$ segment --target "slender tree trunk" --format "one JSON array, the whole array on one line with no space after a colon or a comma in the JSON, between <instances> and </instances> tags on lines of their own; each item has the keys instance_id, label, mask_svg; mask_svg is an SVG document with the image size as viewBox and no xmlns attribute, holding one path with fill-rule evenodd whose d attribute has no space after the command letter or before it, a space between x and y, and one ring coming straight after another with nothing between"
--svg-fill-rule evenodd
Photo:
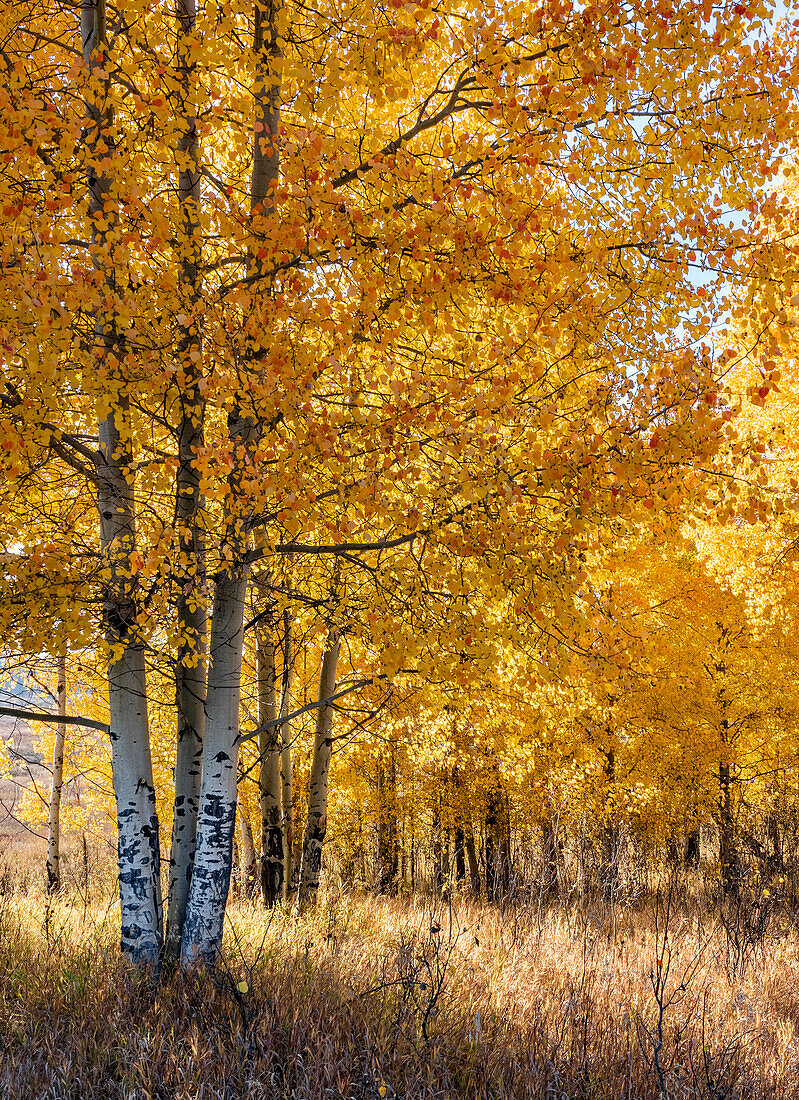
<instances>
[{"instance_id":1,"label":"slender tree trunk","mask_svg":"<svg viewBox=\"0 0 799 1100\"><path fill-rule=\"evenodd\" d=\"M433 868L433 884L434 892L439 895L444 885L444 876L442 842L442 832L439 813L437 808L433 817L431 833L431 845Z\"/></svg>"},{"instance_id":2,"label":"slender tree trunk","mask_svg":"<svg viewBox=\"0 0 799 1100\"><path fill-rule=\"evenodd\" d=\"M132 965L158 970L162 945L162 920L159 831L150 751L144 649L137 635L137 579L130 569L130 556L136 548L135 503L129 403L123 387L112 385L109 395L111 408L99 427L99 448L95 469L102 558L108 576L102 608L108 654L109 731L112 747L112 776L117 809L118 851L122 953ZM86 101L89 209L94 265L111 305L98 312L93 333L102 369L115 378L124 337L116 328L113 302L117 295L115 266L111 254L119 224L111 178L104 166L115 162L116 146L108 76L104 76L107 48L105 0L84 0L80 21L83 61L87 70L98 77L96 97Z\"/></svg>"},{"instance_id":3,"label":"slender tree trunk","mask_svg":"<svg viewBox=\"0 0 799 1100\"><path fill-rule=\"evenodd\" d=\"M60 809L63 780L63 770L66 723L60 722L56 727L52 769L52 781L48 820L48 840L46 865L48 893L57 893L61 887L60 864ZM66 716L66 658L62 655L57 659L57 699L58 715Z\"/></svg>"},{"instance_id":4,"label":"slender tree trunk","mask_svg":"<svg viewBox=\"0 0 799 1100\"><path fill-rule=\"evenodd\" d=\"M719 763L719 786L720 790L719 807L719 855L721 872L722 890L725 897L733 897L737 894L740 876L739 857L735 840L731 779L729 765Z\"/></svg>"},{"instance_id":5,"label":"slender tree trunk","mask_svg":"<svg viewBox=\"0 0 799 1100\"><path fill-rule=\"evenodd\" d=\"M487 901L492 902L496 900L497 887L496 878L496 864L497 860L496 847L496 838L493 830L489 828L490 821L487 815L485 825L485 845L484 849L485 867L486 893Z\"/></svg>"},{"instance_id":6,"label":"slender tree trunk","mask_svg":"<svg viewBox=\"0 0 799 1100\"><path fill-rule=\"evenodd\" d=\"M252 829L246 814L240 805L238 814L240 835L239 840L241 868L241 884L242 894L248 898L253 898L256 892L258 881L258 862Z\"/></svg>"},{"instance_id":7,"label":"slender tree trunk","mask_svg":"<svg viewBox=\"0 0 799 1100\"><path fill-rule=\"evenodd\" d=\"M225 907L230 883L237 797L236 772L239 742L238 728L243 636L243 618L248 577L247 557L248 537L238 510L233 506L224 516L223 569L217 577L213 605L206 700L206 725L202 759L202 781L194 864L182 939L181 962L184 969L200 963L214 964L221 946ZM253 49L256 70L253 98L253 157L250 200L251 212L263 219L274 212L274 191L279 175L278 141L281 49L278 22L280 8L277 0L255 4ZM229 479L231 501L240 503L247 470L247 452L261 435L261 427L238 404L228 414L228 435L236 458ZM248 269L251 276L264 276L264 263L256 246L248 251ZM258 348L248 349L249 360L257 361Z\"/></svg>"},{"instance_id":8,"label":"slender tree trunk","mask_svg":"<svg viewBox=\"0 0 799 1100\"><path fill-rule=\"evenodd\" d=\"M502 894L502 862L501 793L497 785L490 790L486 809L485 826L485 871L487 900L494 902L499 901Z\"/></svg>"},{"instance_id":9,"label":"slender tree trunk","mask_svg":"<svg viewBox=\"0 0 799 1100\"><path fill-rule=\"evenodd\" d=\"M256 630L256 641L259 738L259 808L261 852L260 857L260 879L264 906L271 907L283 897L284 858L281 813L281 793L280 764L281 746L279 728L276 724L275 696L276 692L275 649L271 633L271 616L259 624Z\"/></svg>"},{"instance_id":10,"label":"slender tree trunk","mask_svg":"<svg viewBox=\"0 0 799 1100\"><path fill-rule=\"evenodd\" d=\"M607 792L604 809L604 818L602 823L600 869L600 882L604 896L609 902L616 897L619 889L619 833L614 803L615 765L615 752L609 749L605 754L605 761L603 765L603 774Z\"/></svg>"},{"instance_id":11,"label":"slender tree trunk","mask_svg":"<svg viewBox=\"0 0 799 1100\"><path fill-rule=\"evenodd\" d=\"M467 822L465 832L465 848L469 872L471 894L475 899L480 897L481 889L481 883L479 867L473 828L471 822Z\"/></svg>"},{"instance_id":12,"label":"slender tree trunk","mask_svg":"<svg viewBox=\"0 0 799 1100\"><path fill-rule=\"evenodd\" d=\"M388 764L378 763L377 774L378 820L378 892L382 894L395 894L397 888L398 866L397 832L396 823L397 816L395 763L392 756Z\"/></svg>"},{"instance_id":13,"label":"slender tree trunk","mask_svg":"<svg viewBox=\"0 0 799 1100\"><path fill-rule=\"evenodd\" d=\"M317 709L315 736L308 795L308 811L303 841L295 912L299 913L315 903L320 881L322 850L326 831L329 772L332 749L332 725L334 710L332 704L324 704ZM335 694L336 672L341 640L334 630L329 637L321 662L318 693L319 703Z\"/></svg>"},{"instance_id":14,"label":"slender tree trunk","mask_svg":"<svg viewBox=\"0 0 799 1100\"><path fill-rule=\"evenodd\" d=\"M502 816L500 846L500 873L501 889L504 896L510 896L511 886L513 880L512 875L511 833L510 820L510 806L507 792L503 792L502 807Z\"/></svg>"},{"instance_id":15,"label":"slender tree trunk","mask_svg":"<svg viewBox=\"0 0 799 1100\"><path fill-rule=\"evenodd\" d=\"M239 742L239 707L245 598L248 573L243 566L233 566L217 578L213 605L206 713L206 728L202 762L202 784L194 865L183 933L181 958L184 969L200 963L214 965L221 945L225 910L230 883L237 798L237 765ZM234 558L243 559L242 539Z\"/></svg>"},{"instance_id":16,"label":"slender tree trunk","mask_svg":"<svg viewBox=\"0 0 799 1100\"><path fill-rule=\"evenodd\" d=\"M686 867L695 869L699 867L700 861L700 832L698 828L693 828L688 831L685 839L684 854L684 863Z\"/></svg>"},{"instance_id":17,"label":"slender tree trunk","mask_svg":"<svg viewBox=\"0 0 799 1100\"><path fill-rule=\"evenodd\" d=\"M280 726L281 753L280 760L282 838L284 861L283 890L284 901L288 901L292 890L294 872L293 863L294 834L293 809L293 785L291 739L291 726L288 718L291 708L291 685L293 669L293 657L291 619L287 609L283 615L284 632L283 637L283 659L281 679Z\"/></svg>"},{"instance_id":18,"label":"slender tree trunk","mask_svg":"<svg viewBox=\"0 0 799 1100\"><path fill-rule=\"evenodd\" d=\"M769 881L776 873L784 873L785 868L784 864L783 845L777 812L772 808L767 815L766 830L771 846L771 851L768 858L768 873Z\"/></svg>"},{"instance_id":19,"label":"slender tree trunk","mask_svg":"<svg viewBox=\"0 0 799 1100\"><path fill-rule=\"evenodd\" d=\"M120 656L109 668L109 726L112 745L112 777L117 809L118 842L121 918L121 946L123 953L133 965L158 969L162 947L162 917L159 832L150 749L147 709L147 694L143 646L127 642ZM106 616L112 623L108 632L110 645L118 644L119 634L113 619L119 608L115 605ZM124 620L125 633L132 629L135 619L132 607Z\"/></svg>"},{"instance_id":20,"label":"slender tree trunk","mask_svg":"<svg viewBox=\"0 0 799 1100\"><path fill-rule=\"evenodd\" d=\"M357 866L358 880L360 884L364 884L367 878L366 855L366 846L365 827L362 814L359 808L357 816Z\"/></svg>"},{"instance_id":21,"label":"slender tree trunk","mask_svg":"<svg viewBox=\"0 0 799 1100\"><path fill-rule=\"evenodd\" d=\"M415 894L416 878L416 854L415 835L412 808L411 810L410 833L409 866L410 868L410 882L411 894Z\"/></svg>"},{"instance_id":22,"label":"slender tree trunk","mask_svg":"<svg viewBox=\"0 0 799 1100\"><path fill-rule=\"evenodd\" d=\"M448 828L443 828L441 834L441 851L442 853L441 866L442 871L441 876L443 885L441 889L449 895L451 888L451 871L450 848L450 833Z\"/></svg>"},{"instance_id":23,"label":"slender tree trunk","mask_svg":"<svg viewBox=\"0 0 799 1100\"><path fill-rule=\"evenodd\" d=\"M458 887L462 887L465 881L466 877L465 838L463 827L459 824L455 829L454 838L455 876Z\"/></svg>"},{"instance_id":24,"label":"slender tree trunk","mask_svg":"<svg viewBox=\"0 0 799 1100\"><path fill-rule=\"evenodd\" d=\"M206 616L203 598L205 539L198 521L203 505L195 458L204 441L204 404L200 391L202 342L199 315L200 291L200 183L199 144L196 123L187 106L194 66L188 58L187 41L196 25L196 0L177 0L178 38L178 62L183 132L177 146L185 167L178 172L178 194L182 223L180 275L184 317L179 352L183 383L178 397L182 411L178 431L178 469L176 483L176 513L180 557L177 608L179 642L176 678L177 742L174 774L174 796L165 947L166 962L174 963L179 955L194 858L201 778L202 749L205 721L206 641Z\"/></svg>"},{"instance_id":25,"label":"slender tree trunk","mask_svg":"<svg viewBox=\"0 0 799 1100\"><path fill-rule=\"evenodd\" d=\"M547 810L542 827L543 831L542 844L542 880L541 887L543 896L547 901L557 896L559 892L559 866L560 844L557 834L557 828Z\"/></svg>"}]
</instances>

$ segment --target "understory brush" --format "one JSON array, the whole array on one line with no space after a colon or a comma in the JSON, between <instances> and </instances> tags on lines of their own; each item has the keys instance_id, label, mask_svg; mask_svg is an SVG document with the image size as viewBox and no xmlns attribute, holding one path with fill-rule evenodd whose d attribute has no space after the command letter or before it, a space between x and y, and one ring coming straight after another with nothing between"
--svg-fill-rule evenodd
<instances>
[{"instance_id":1,"label":"understory brush","mask_svg":"<svg viewBox=\"0 0 799 1100\"><path fill-rule=\"evenodd\" d=\"M117 914L113 901L87 905L79 895L50 899L29 892L0 894L0 1095L18 1098L229 1100L252 1097L300 1100L433 1100L437 1098L590 1098L700 1097L710 1099L799 1097L799 936L788 911L775 911L748 965L730 965L729 930L713 908L684 904L663 893L628 907L594 901L540 912L524 907L487 907L467 902L328 894L302 919L240 900L230 906L224 961L215 974L165 976L156 990L124 970L117 955Z\"/></svg>"}]
</instances>

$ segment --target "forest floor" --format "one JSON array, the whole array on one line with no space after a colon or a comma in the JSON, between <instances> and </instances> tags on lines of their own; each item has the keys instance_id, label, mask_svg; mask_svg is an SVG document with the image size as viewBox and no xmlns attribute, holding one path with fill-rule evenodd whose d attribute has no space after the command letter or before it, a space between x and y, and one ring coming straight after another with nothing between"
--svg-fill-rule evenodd
<instances>
[{"instance_id":1,"label":"forest floor","mask_svg":"<svg viewBox=\"0 0 799 1100\"><path fill-rule=\"evenodd\" d=\"M738 1098L799 1097L799 932L786 908L742 905L724 915L677 887L627 905L584 899L581 904L488 906L426 899L380 899L365 895L326 894L314 912L299 919L238 900L230 905L224 966L214 975L164 978L157 990L125 973L117 954L118 916L111 891L75 887L54 901L7 870L0 880L0 1097L20 1098L211 1100L246 1098L306 1100L428 1100L450 1098Z\"/></svg>"}]
</instances>

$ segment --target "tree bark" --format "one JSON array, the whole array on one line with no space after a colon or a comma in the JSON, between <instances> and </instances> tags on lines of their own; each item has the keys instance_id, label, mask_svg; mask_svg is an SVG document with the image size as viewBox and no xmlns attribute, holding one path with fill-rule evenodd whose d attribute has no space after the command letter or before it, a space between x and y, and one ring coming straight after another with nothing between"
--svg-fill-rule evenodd
<instances>
[{"instance_id":1,"label":"tree bark","mask_svg":"<svg viewBox=\"0 0 799 1100\"><path fill-rule=\"evenodd\" d=\"M700 864L700 832L698 828L689 829L685 839L684 854L684 863L686 867L697 869Z\"/></svg>"},{"instance_id":2,"label":"tree bark","mask_svg":"<svg viewBox=\"0 0 799 1100\"><path fill-rule=\"evenodd\" d=\"M441 863L442 871L442 882L443 880L442 892L449 896L451 889L451 872L450 849L450 833L448 828L443 828L441 835L441 843L442 859Z\"/></svg>"},{"instance_id":3,"label":"tree bark","mask_svg":"<svg viewBox=\"0 0 799 1100\"><path fill-rule=\"evenodd\" d=\"M326 832L329 773L332 750L332 724L334 711L332 703L318 706L308 796L308 811L303 840L295 913L299 913L315 904L320 879L322 852ZM336 672L341 640L334 630L330 635L322 657L319 680L318 699L320 704L335 693Z\"/></svg>"},{"instance_id":4,"label":"tree bark","mask_svg":"<svg viewBox=\"0 0 799 1100\"><path fill-rule=\"evenodd\" d=\"M176 680L177 738L174 778L174 796L165 947L165 960L173 964L179 955L194 858L201 778L202 749L205 721L206 637L206 615L203 599L205 540L199 520L203 505L196 465L197 452L204 442L204 402L200 393L202 340L199 315L201 247L200 242L200 181L199 144L196 121L187 108L194 65L189 61L187 41L196 25L196 0L177 0L179 93L181 100L179 111L183 129L177 149L188 164L178 174L178 200L181 212L180 279L183 313L188 319L181 327L179 354L183 381L178 395L181 411L178 433L178 468L176 480L176 512L179 550L177 614L179 640Z\"/></svg>"},{"instance_id":5,"label":"tree bark","mask_svg":"<svg viewBox=\"0 0 799 1100\"><path fill-rule=\"evenodd\" d=\"M158 969L162 945L162 919L159 832L150 749L147 707L147 694L143 646L124 640L121 655L111 663L109 670L109 723L112 746L112 774L117 810L122 952L133 965ZM107 612L109 646L113 647L126 637L135 619L133 609L117 619L120 608L115 604Z\"/></svg>"},{"instance_id":6,"label":"tree bark","mask_svg":"<svg viewBox=\"0 0 799 1100\"><path fill-rule=\"evenodd\" d=\"M719 763L719 855L721 874L722 892L725 897L733 897L737 894L740 878L740 864L735 838L730 769L728 764Z\"/></svg>"},{"instance_id":7,"label":"tree bark","mask_svg":"<svg viewBox=\"0 0 799 1100\"><path fill-rule=\"evenodd\" d=\"M59 722L56 727L53 755L51 792L49 804L47 857L46 862L47 884L48 894L58 893L61 885L60 864L60 809L63 780L63 770L66 722ZM66 658L62 655L57 658L57 706L59 715L66 716Z\"/></svg>"},{"instance_id":8,"label":"tree bark","mask_svg":"<svg viewBox=\"0 0 799 1100\"><path fill-rule=\"evenodd\" d=\"M771 846L771 850L768 860L768 871L769 879L778 873L785 873L782 836L780 832L779 819L776 811L772 809L768 813L766 825L766 830Z\"/></svg>"},{"instance_id":9,"label":"tree bark","mask_svg":"<svg viewBox=\"0 0 799 1100\"><path fill-rule=\"evenodd\" d=\"M502 792L498 780L489 793L485 821L485 862L486 894L489 901L498 902L506 892L508 883L508 869L506 865L506 849L503 842L505 833L503 815Z\"/></svg>"},{"instance_id":10,"label":"tree bark","mask_svg":"<svg viewBox=\"0 0 799 1100\"><path fill-rule=\"evenodd\" d=\"M470 886L471 895L476 899L480 897L481 889L481 883L479 866L472 824L471 822L467 822L465 830L465 848L469 872Z\"/></svg>"},{"instance_id":11,"label":"tree bark","mask_svg":"<svg viewBox=\"0 0 799 1100\"><path fill-rule=\"evenodd\" d=\"M120 583L111 586L104 604L107 644L112 655L108 669L110 735L112 746L112 771L117 810L122 952L134 965L159 966L162 942L159 830L150 750L144 648L135 638L137 609L134 600L121 593L128 587L123 574L128 558L125 548L133 544L134 525L132 492L119 468L119 439L113 414L101 427L100 438L104 454L109 456L100 497L102 546Z\"/></svg>"},{"instance_id":12,"label":"tree bark","mask_svg":"<svg viewBox=\"0 0 799 1100\"><path fill-rule=\"evenodd\" d=\"M291 725L287 718L291 708L291 686L293 671L293 654L291 620L288 610L283 613L284 630L282 647L283 659L281 676L280 729L281 754L280 759L282 837L284 862L283 891L284 901L288 902L292 890L294 873L293 856L294 841L293 772L291 744Z\"/></svg>"},{"instance_id":13,"label":"tree bark","mask_svg":"<svg viewBox=\"0 0 799 1100\"><path fill-rule=\"evenodd\" d=\"M549 900L557 896L559 892L559 859L561 846L557 833L557 828L549 812L545 810L545 815L542 825L542 879L541 888L544 899Z\"/></svg>"},{"instance_id":14,"label":"tree bark","mask_svg":"<svg viewBox=\"0 0 799 1100\"><path fill-rule=\"evenodd\" d=\"M619 832L615 814L614 795L615 773L615 752L609 749L604 755L603 773L606 789L606 797L603 809L604 816L602 821L600 867L600 883L605 899L611 901L617 896L619 888Z\"/></svg>"},{"instance_id":15,"label":"tree bark","mask_svg":"<svg viewBox=\"0 0 799 1100\"><path fill-rule=\"evenodd\" d=\"M510 841L511 837L510 820L510 807L507 792L503 792L503 801L502 826L500 842L500 869L503 895L510 896L513 879L513 867Z\"/></svg>"},{"instance_id":16,"label":"tree bark","mask_svg":"<svg viewBox=\"0 0 799 1100\"><path fill-rule=\"evenodd\" d=\"M257 685L258 689L259 761L260 878L263 902L266 907L271 907L282 899L284 864L281 800L280 760L281 748L279 727L275 724L276 718L275 696L276 692L275 649L271 631L271 616L256 627Z\"/></svg>"},{"instance_id":17,"label":"tree bark","mask_svg":"<svg viewBox=\"0 0 799 1100\"><path fill-rule=\"evenodd\" d=\"M410 820L409 825L410 837L409 852L408 856L410 877L410 884L411 894L415 894L416 878L416 851L413 806L411 803L410 812Z\"/></svg>"},{"instance_id":18,"label":"tree bark","mask_svg":"<svg viewBox=\"0 0 799 1100\"><path fill-rule=\"evenodd\" d=\"M433 866L433 887L436 895L440 895L444 885L443 853L442 846L442 831L439 812L436 807L433 814L431 834L431 850Z\"/></svg>"},{"instance_id":19,"label":"tree bark","mask_svg":"<svg viewBox=\"0 0 799 1100\"><path fill-rule=\"evenodd\" d=\"M382 894L396 894L398 882L397 810L396 801L396 770L393 753L388 763L378 762L377 775L378 818L378 873L377 878L378 892Z\"/></svg>"},{"instance_id":20,"label":"tree bark","mask_svg":"<svg viewBox=\"0 0 799 1100\"><path fill-rule=\"evenodd\" d=\"M244 896L248 898L254 898L257 889L258 879L258 862L252 829L246 814L240 805L238 813L240 834L239 840L240 852L241 889Z\"/></svg>"},{"instance_id":21,"label":"tree bark","mask_svg":"<svg viewBox=\"0 0 799 1100\"><path fill-rule=\"evenodd\" d=\"M237 765L239 742L239 710L245 597L247 585L247 569L241 565L232 565L217 580L213 605L206 710L206 729L202 761L202 784L194 864L182 939L181 962L184 969L199 964L214 965L221 947L225 909L230 884L237 798ZM243 560L243 540L240 541L233 559Z\"/></svg>"},{"instance_id":22,"label":"tree bark","mask_svg":"<svg viewBox=\"0 0 799 1100\"><path fill-rule=\"evenodd\" d=\"M460 824L455 827L454 840L455 875L457 886L462 888L466 878L465 837L463 828Z\"/></svg>"},{"instance_id":23,"label":"tree bark","mask_svg":"<svg viewBox=\"0 0 799 1100\"><path fill-rule=\"evenodd\" d=\"M181 964L184 969L200 964L214 965L221 947L225 907L230 884L236 808L236 770L239 744L238 723L243 637L243 618L248 577L247 556L248 538L243 520L235 508L227 508L224 518L223 565L215 583L206 700L206 726L202 760L202 781L194 864L181 947ZM274 212L274 191L279 175L278 141L281 49L278 22L280 7L277 0L256 4L253 49L256 70L253 98L253 155L250 202L252 216L262 218ZM261 435L261 426L237 403L228 416L228 434L235 459L229 479L230 501L241 502L241 486L247 474L247 451ZM247 268L251 277L265 276L265 262L257 247L249 247ZM257 360L258 348L249 349L247 362Z\"/></svg>"},{"instance_id":24,"label":"tree bark","mask_svg":"<svg viewBox=\"0 0 799 1100\"><path fill-rule=\"evenodd\" d=\"M113 385L109 394L111 408L99 426L99 452L95 465L102 559L108 576L103 599L103 618L108 656L109 731L112 748L112 773L117 812L122 954L133 965L159 970L162 942L162 920L159 831L150 750L144 648L137 635L137 579L130 567L130 556L136 548L135 502L129 400L123 386ZM111 302L95 318L94 337L101 367L114 378L124 337L116 329L113 303L118 293L111 251L118 226L114 189L105 165L115 162L116 148L108 77L103 75L107 49L105 0L87 0L81 7L80 25L84 66L100 80L97 97L86 101L89 210L94 266Z\"/></svg>"}]
</instances>

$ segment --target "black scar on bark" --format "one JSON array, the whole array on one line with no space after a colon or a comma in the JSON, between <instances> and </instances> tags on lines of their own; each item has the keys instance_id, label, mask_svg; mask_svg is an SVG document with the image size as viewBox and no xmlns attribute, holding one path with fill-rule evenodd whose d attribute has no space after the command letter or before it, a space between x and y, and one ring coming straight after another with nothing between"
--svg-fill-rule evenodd
<instances>
[{"instance_id":1,"label":"black scar on bark","mask_svg":"<svg viewBox=\"0 0 799 1100\"><path fill-rule=\"evenodd\" d=\"M194 869L194 877L203 883L203 890L207 889L219 899L226 899L229 890L231 863L229 856L232 850L237 800L224 802L220 796L206 798L203 812L213 819L213 827L208 830L210 846L228 852L228 858L222 860L220 865L211 867L201 866ZM215 914L213 920L205 920L203 910L190 904L183 933L183 946L200 942L199 955L204 964L212 968L216 964L221 938L222 927ZM221 906L221 915L224 920L224 906Z\"/></svg>"},{"instance_id":2,"label":"black scar on bark","mask_svg":"<svg viewBox=\"0 0 799 1100\"><path fill-rule=\"evenodd\" d=\"M150 876L142 874L138 869L120 873L120 881L130 887L136 901L141 902L146 901L149 894Z\"/></svg>"},{"instance_id":3,"label":"black scar on bark","mask_svg":"<svg viewBox=\"0 0 799 1100\"><path fill-rule=\"evenodd\" d=\"M321 870L322 850L326 833L326 821L324 827L313 826L309 833L309 846L307 860L310 870L315 873Z\"/></svg>"},{"instance_id":4,"label":"black scar on bark","mask_svg":"<svg viewBox=\"0 0 799 1100\"><path fill-rule=\"evenodd\" d=\"M202 815L217 821L221 824L231 812L231 805L235 811L236 802L226 802L221 795L207 795L201 809Z\"/></svg>"}]
</instances>

